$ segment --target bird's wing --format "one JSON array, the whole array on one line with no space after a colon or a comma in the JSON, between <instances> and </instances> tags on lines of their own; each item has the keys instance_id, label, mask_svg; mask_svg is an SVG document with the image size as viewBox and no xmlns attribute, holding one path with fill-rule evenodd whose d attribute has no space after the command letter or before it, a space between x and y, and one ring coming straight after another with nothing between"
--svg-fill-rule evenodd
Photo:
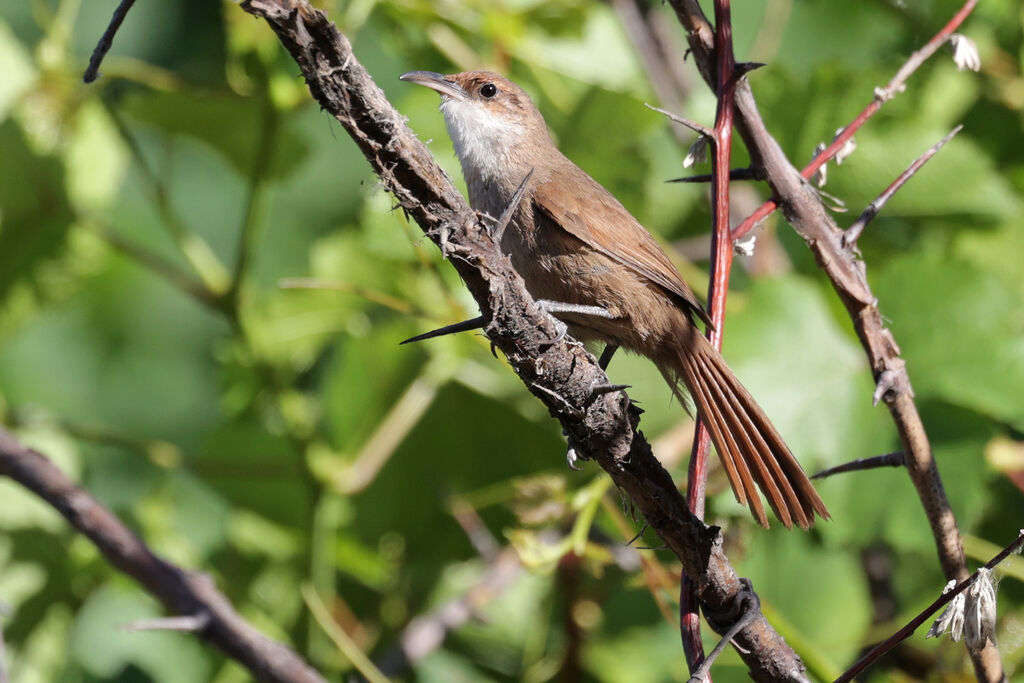
<instances>
[{"instance_id":1,"label":"bird's wing","mask_svg":"<svg viewBox=\"0 0 1024 683\"><path fill-rule=\"evenodd\" d=\"M680 299L684 306L710 326L710 319L691 289L680 276L676 268L653 237L606 189L579 169L568 179L569 168L553 170L545 179L534 186L532 195L536 220L552 222L592 248L625 266ZM572 185L577 191L571 194L557 189Z\"/></svg>"}]
</instances>

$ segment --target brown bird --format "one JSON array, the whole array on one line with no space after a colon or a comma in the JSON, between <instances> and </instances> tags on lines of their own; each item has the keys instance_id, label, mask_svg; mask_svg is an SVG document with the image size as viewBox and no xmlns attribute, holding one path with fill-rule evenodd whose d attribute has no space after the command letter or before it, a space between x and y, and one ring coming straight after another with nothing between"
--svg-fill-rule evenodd
<instances>
[{"instance_id":1,"label":"brown bird","mask_svg":"<svg viewBox=\"0 0 1024 683\"><path fill-rule=\"evenodd\" d=\"M523 89L497 74L480 71L446 75L416 70L400 78L433 89L442 96L441 109L464 174L472 208L495 217L501 216L526 178L525 193L500 241L534 298L554 303L548 306L567 325L569 333L581 341L598 340L642 354L654 362L681 401L678 383L684 383L708 429L738 501L749 505L756 520L767 528L767 517L755 484L763 491L776 516L788 528L794 523L806 529L814 522L814 513L827 519L828 511L801 467L765 414L696 326L694 318L711 323L694 294L650 233L604 188L560 152L551 140L543 117Z\"/></svg>"}]
</instances>

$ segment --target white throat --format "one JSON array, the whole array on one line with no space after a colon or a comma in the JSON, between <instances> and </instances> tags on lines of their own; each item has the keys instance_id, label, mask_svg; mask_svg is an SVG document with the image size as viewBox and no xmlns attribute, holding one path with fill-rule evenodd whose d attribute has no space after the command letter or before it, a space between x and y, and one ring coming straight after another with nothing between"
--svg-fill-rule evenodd
<instances>
[{"instance_id":1,"label":"white throat","mask_svg":"<svg viewBox=\"0 0 1024 683\"><path fill-rule=\"evenodd\" d=\"M453 142L455 152L462 165L465 177L476 176L482 179L490 179L507 172L509 158L514 147L522 138L526 127L491 114L474 102L445 98L441 105L449 135Z\"/></svg>"}]
</instances>

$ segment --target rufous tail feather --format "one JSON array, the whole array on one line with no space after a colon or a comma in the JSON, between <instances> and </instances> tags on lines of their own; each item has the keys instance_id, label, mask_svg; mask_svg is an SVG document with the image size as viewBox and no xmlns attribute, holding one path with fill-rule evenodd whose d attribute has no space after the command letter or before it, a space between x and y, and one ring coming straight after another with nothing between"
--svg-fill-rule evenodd
<instances>
[{"instance_id":1,"label":"rufous tail feather","mask_svg":"<svg viewBox=\"0 0 1024 683\"><path fill-rule=\"evenodd\" d=\"M736 497L741 504L749 505L754 518L764 527L770 526L757 488L761 490L778 519L788 528L794 524L806 530L813 524L815 512L824 519L829 519L829 512L804 471L763 411L731 371L720 354L694 329L693 339L686 351L660 365L663 373L674 387L680 380L689 389L698 413L706 425Z\"/></svg>"}]
</instances>

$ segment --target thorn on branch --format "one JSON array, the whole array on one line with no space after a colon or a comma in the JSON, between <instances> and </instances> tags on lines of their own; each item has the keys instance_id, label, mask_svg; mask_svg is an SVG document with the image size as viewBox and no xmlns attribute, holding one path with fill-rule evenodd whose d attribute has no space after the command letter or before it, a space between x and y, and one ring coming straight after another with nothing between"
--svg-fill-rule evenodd
<instances>
[{"instance_id":1,"label":"thorn on branch","mask_svg":"<svg viewBox=\"0 0 1024 683\"><path fill-rule=\"evenodd\" d=\"M844 202L837 196L825 191L819 187L814 190L823 200L826 199L831 203L827 204L827 208L832 211L838 213L844 213L848 210ZM822 165L822 169L826 168Z\"/></svg>"},{"instance_id":2,"label":"thorn on branch","mask_svg":"<svg viewBox=\"0 0 1024 683\"><path fill-rule=\"evenodd\" d=\"M905 467L905 455L903 451L897 451L872 457L854 460L834 467L823 470L811 476L811 479L823 479L836 474L873 469L884 467Z\"/></svg>"},{"instance_id":3,"label":"thorn on branch","mask_svg":"<svg viewBox=\"0 0 1024 683\"><path fill-rule=\"evenodd\" d=\"M591 397L593 398L598 396L625 390L631 388L631 385L625 384L598 384L592 390Z\"/></svg>"},{"instance_id":4,"label":"thorn on branch","mask_svg":"<svg viewBox=\"0 0 1024 683\"><path fill-rule=\"evenodd\" d=\"M761 170L753 167L731 169L729 175L729 179L737 181L742 180L763 180L764 176ZM710 174L699 174L701 175L690 176L671 179L665 182L676 183L704 183L711 182L713 176ZM684 159L684 168L688 166ZM700 138L703 140L707 138Z\"/></svg>"},{"instance_id":5,"label":"thorn on branch","mask_svg":"<svg viewBox=\"0 0 1024 683\"><path fill-rule=\"evenodd\" d=\"M734 68L733 77L738 80L740 78L753 71L761 68L767 65L766 63L754 62L741 62L734 64Z\"/></svg>"},{"instance_id":6,"label":"thorn on branch","mask_svg":"<svg viewBox=\"0 0 1024 683\"><path fill-rule=\"evenodd\" d=\"M130 632L157 630L162 630L199 633L211 622L211 614L205 610L193 615L154 618L134 620L118 626L119 630Z\"/></svg>"},{"instance_id":7,"label":"thorn on branch","mask_svg":"<svg viewBox=\"0 0 1024 683\"><path fill-rule=\"evenodd\" d=\"M474 318L448 325L404 340L399 344L402 345L457 333L470 330L481 329L485 326L485 321L482 315Z\"/></svg>"},{"instance_id":8,"label":"thorn on branch","mask_svg":"<svg viewBox=\"0 0 1024 683\"><path fill-rule=\"evenodd\" d=\"M607 344L604 348L598 362L600 368L606 371L615 353L619 347L613 344Z\"/></svg>"}]
</instances>

